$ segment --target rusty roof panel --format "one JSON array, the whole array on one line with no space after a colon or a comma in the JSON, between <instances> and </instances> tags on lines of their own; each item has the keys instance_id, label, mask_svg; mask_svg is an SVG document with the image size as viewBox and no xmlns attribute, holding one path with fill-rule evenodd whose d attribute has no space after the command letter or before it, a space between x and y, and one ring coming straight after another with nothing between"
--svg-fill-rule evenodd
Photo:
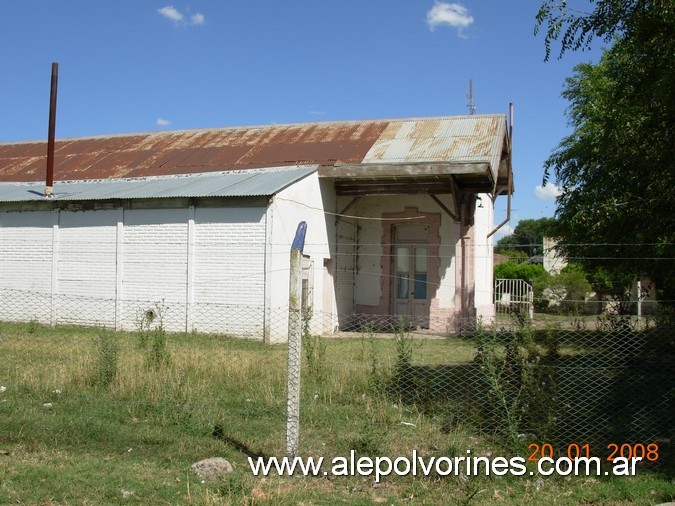
<instances>
[{"instance_id":1,"label":"rusty roof panel","mask_svg":"<svg viewBox=\"0 0 675 506\"><path fill-rule=\"evenodd\" d=\"M235 165L250 149L250 147L241 145L237 146L231 145L232 146L212 147L204 148L200 149L198 154L192 155L195 159L191 165L196 166L220 166L227 167Z\"/></svg>"},{"instance_id":2,"label":"rusty roof panel","mask_svg":"<svg viewBox=\"0 0 675 506\"><path fill-rule=\"evenodd\" d=\"M495 181L501 155L501 148L506 132L505 116L501 115L474 115L430 120L407 120L390 123L363 160L364 164L457 162L455 163L489 162Z\"/></svg>"},{"instance_id":3,"label":"rusty roof panel","mask_svg":"<svg viewBox=\"0 0 675 506\"><path fill-rule=\"evenodd\" d=\"M12 159L14 163L10 175L4 180L11 181L30 181L43 180L46 172L46 155L40 156Z\"/></svg>"},{"instance_id":4,"label":"rusty roof panel","mask_svg":"<svg viewBox=\"0 0 675 506\"><path fill-rule=\"evenodd\" d=\"M505 129L504 115L477 115L473 116L393 120L316 123L228 128L138 134L57 140L56 145L55 180L77 180L170 175L304 164L336 165L345 164L448 162L459 161L487 161L498 166ZM44 177L46 162L46 142L0 144L0 181L41 181Z\"/></svg>"},{"instance_id":5,"label":"rusty roof panel","mask_svg":"<svg viewBox=\"0 0 675 506\"><path fill-rule=\"evenodd\" d=\"M0 144L0 159L22 158L25 157L36 156L36 153L40 153L46 157L47 151L46 152L47 142L30 142L28 143L4 144Z\"/></svg>"}]
</instances>

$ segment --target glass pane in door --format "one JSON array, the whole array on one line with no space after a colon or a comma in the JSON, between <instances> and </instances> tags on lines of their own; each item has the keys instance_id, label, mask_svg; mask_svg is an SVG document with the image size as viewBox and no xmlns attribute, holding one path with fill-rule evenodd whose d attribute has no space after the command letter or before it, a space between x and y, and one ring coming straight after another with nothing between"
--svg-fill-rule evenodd
<instances>
[{"instance_id":1,"label":"glass pane in door","mask_svg":"<svg viewBox=\"0 0 675 506\"><path fill-rule=\"evenodd\" d=\"M407 299L409 295L409 284L408 286L410 271L410 252L408 247L398 247L396 250L396 298L401 299Z\"/></svg>"},{"instance_id":2,"label":"glass pane in door","mask_svg":"<svg viewBox=\"0 0 675 506\"><path fill-rule=\"evenodd\" d=\"M417 247L415 250L415 262L414 269L415 267L414 281L415 279L414 288L414 299L427 299L427 247Z\"/></svg>"}]
</instances>

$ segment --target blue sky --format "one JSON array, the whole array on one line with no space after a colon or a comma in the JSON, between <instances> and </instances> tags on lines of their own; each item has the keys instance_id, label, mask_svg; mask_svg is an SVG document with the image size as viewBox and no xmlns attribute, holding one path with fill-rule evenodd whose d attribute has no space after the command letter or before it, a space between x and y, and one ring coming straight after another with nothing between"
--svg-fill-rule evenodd
<instances>
[{"instance_id":1,"label":"blue sky","mask_svg":"<svg viewBox=\"0 0 675 506\"><path fill-rule=\"evenodd\" d=\"M545 62L543 37L532 35L539 0L438 2L433 0L338 0L252 0L190 1L118 0L109 3L86 0L0 0L0 142L46 139L51 61L59 62L57 138L160 130L317 121L414 117L467 114L468 80L472 79L477 113L507 113L509 101L514 103L514 166L516 191L512 205L512 228L521 219L551 216L555 209L552 188L536 189L541 184L543 162L568 130L564 112L567 104L560 96L565 78L580 61L597 61L599 49ZM502 221L507 199L498 199L496 221Z\"/></svg>"}]
</instances>

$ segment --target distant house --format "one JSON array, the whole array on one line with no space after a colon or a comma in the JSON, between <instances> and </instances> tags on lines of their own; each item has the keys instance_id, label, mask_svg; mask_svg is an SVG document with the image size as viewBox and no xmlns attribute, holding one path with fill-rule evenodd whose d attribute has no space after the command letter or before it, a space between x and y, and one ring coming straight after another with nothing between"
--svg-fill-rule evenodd
<instances>
[{"instance_id":1,"label":"distant house","mask_svg":"<svg viewBox=\"0 0 675 506\"><path fill-rule=\"evenodd\" d=\"M328 333L352 327L358 318L402 317L415 326L437 330L456 329L463 318L492 317L492 240L494 199L511 188L511 145L504 115L477 115L434 118L299 124L134 134L58 140L56 144L54 197L43 196L47 142L0 143L0 319L133 328L138 316L160 302L165 306L164 324L169 330L229 333L272 342L286 340L290 247L298 222L307 221L304 274L304 305L312 308L312 331Z\"/></svg>"},{"instance_id":2,"label":"distant house","mask_svg":"<svg viewBox=\"0 0 675 506\"><path fill-rule=\"evenodd\" d=\"M621 304L630 303L636 307L627 308L632 312L638 312L637 307L638 301L640 305L640 314L646 314L653 313L656 309L657 296L655 283L649 277L636 274L636 282L627 288L625 295L618 300L611 296L606 296L600 301L595 293L587 293L585 302L595 301L594 305L588 305L587 311L616 313L620 311ZM543 243L544 252L543 259L543 267L549 274L556 275L569 264L567 258L558 251L557 240L544 236ZM549 290L545 295L552 300L551 306L559 304L564 298L566 294L556 296Z\"/></svg>"},{"instance_id":3,"label":"distant house","mask_svg":"<svg viewBox=\"0 0 675 506\"><path fill-rule=\"evenodd\" d=\"M559 273L568 263L566 257L560 254L557 248L557 240L550 237L543 237L543 256L542 261L544 269L549 273L554 275Z\"/></svg>"}]
</instances>

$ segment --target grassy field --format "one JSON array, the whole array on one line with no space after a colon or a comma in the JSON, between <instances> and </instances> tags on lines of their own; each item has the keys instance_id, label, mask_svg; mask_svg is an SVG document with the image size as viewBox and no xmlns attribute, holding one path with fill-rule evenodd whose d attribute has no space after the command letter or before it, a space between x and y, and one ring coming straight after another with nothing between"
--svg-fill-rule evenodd
<instances>
[{"instance_id":1,"label":"grassy field","mask_svg":"<svg viewBox=\"0 0 675 506\"><path fill-rule=\"evenodd\" d=\"M45 328L34 324L17 325L0 323L0 451L0 504L531 504L655 504L675 499L675 487L671 477L649 471L629 478L449 477L388 477L378 484L368 477L309 478L295 477L256 477L249 471L246 452L282 456L285 448L285 347L205 335L166 335L166 342L154 340L153 334L116 333L72 327ZM397 340L358 336L354 338L316 341L313 358L305 364L302 395L301 448L302 456L348 456L351 449L368 456L410 456L413 450L424 456L480 455L527 456L527 440L521 449L506 445L494 436L477 432L459 423L446 427L447 414L425 411L382 394L381 384L390 376L397 357ZM462 365L474 359L475 347L471 340L450 339L412 341L413 365ZM212 456L223 456L233 464L235 472L218 481L205 483L188 469L193 462ZM214 438L215 426L222 428Z\"/></svg>"}]
</instances>

